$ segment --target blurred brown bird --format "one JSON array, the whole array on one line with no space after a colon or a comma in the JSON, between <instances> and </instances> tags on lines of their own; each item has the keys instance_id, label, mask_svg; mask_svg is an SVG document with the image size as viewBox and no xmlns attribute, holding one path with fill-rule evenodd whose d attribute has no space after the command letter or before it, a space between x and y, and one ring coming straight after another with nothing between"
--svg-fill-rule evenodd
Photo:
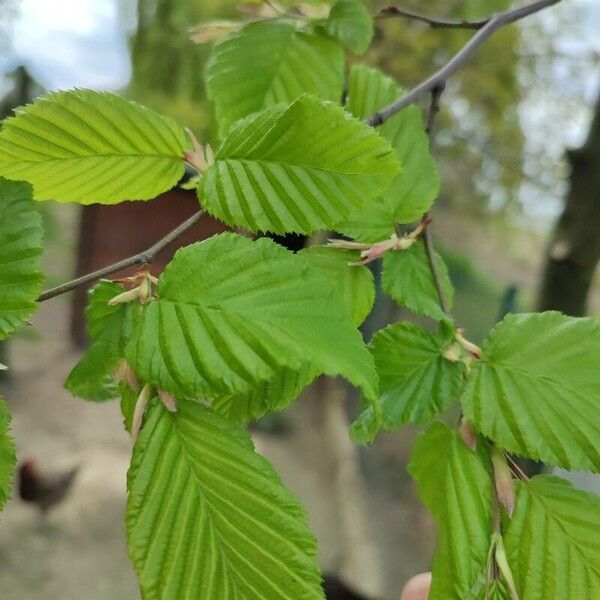
<instances>
[{"instance_id":1,"label":"blurred brown bird","mask_svg":"<svg viewBox=\"0 0 600 600\"><path fill-rule=\"evenodd\" d=\"M18 489L19 497L25 502L35 504L44 515L52 507L60 503L68 494L79 469L79 465L65 472L53 474L42 473L34 459L28 459L21 464L18 471Z\"/></svg>"}]
</instances>

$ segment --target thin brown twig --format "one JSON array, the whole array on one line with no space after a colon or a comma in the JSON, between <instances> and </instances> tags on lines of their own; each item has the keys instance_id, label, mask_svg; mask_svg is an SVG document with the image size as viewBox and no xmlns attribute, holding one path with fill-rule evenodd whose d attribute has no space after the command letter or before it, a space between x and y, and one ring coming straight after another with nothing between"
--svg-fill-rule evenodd
<instances>
[{"instance_id":1,"label":"thin brown twig","mask_svg":"<svg viewBox=\"0 0 600 600\"><path fill-rule=\"evenodd\" d=\"M490 17L487 21L451 59L437 71L412 89L402 97L365 119L366 123L375 127L382 124L395 114L438 86L445 83L472 55L478 48L498 30L507 25L520 20L543 9L561 2L563 0L538 0L525 6L505 11Z\"/></svg>"},{"instance_id":2,"label":"thin brown twig","mask_svg":"<svg viewBox=\"0 0 600 600\"><path fill-rule=\"evenodd\" d=\"M424 244L428 262L442 311L449 316L450 312L447 296L442 281L440 270L438 264L430 227L426 227L423 232L422 237ZM426 130L429 136L431 145L433 145L433 134L436 118L440 108L441 97L445 88L445 84L440 84L433 89L431 93L431 100L429 110L427 115ZM428 211L422 216L422 222L430 222L431 218Z\"/></svg>"},{"instance_id":3,"label":"thin brown twig","mask_svg":"<svg viewBox=\"0 0 600 600\"><path fill-rule=\"evenodd\" d=\"M42 302L63 294L68 292L81 286L117 272L128 267L136 265L143 265L151 263L155 256L198 222L206 212L202 209L183 222L178 226L154 244L145 250L137 254L75 279L43 292L36 301Z\"/></svg>"},{"instance_id":4,"label":"thin brown twig","mask_svg":"<svg viewBox=\"0 0 600 600\"><path fill-rule=\"evenodd\" d=\"M432 89L430 105L427 115L426 126L426 132L430 139L430 145L433 145L433 132L437 116L440 110L441 97L446 87L446 82L442 82Z\"/></svg>"},{"instance_id":5,"label":"thin brown twig","mask_svg":"<svg viewBox=\"0 0 600 600\"><path fill-rule=\"evenodd\" d=\"M514 475L518 478L523 481L528 481L529 477L526 474L520 467L517 463L509 454L505 454L508 463Z\"/></svg>"},{"instance_id":6,"label":"thin brown twig","mask_svg":"<svg viewBox=\"0 0 600 600\"><path fill-rule=\"evenodd\" d=\"M423 239L426 251L427 258L432 275L442 311L448 316L450 315L449 306L445 291L442 284L440 271L437 263L435 250L429 226L423 233ZM430 215L426 214L427 218Z\"/></svg>"},{"instance_id":7,"label":"thin brown twig","mask_svg":"<svg viewBox=\"0 0 600 600\"><path fill-rule=\"evenodd\" d=\"M456 20L443 18L433 17L404 8L395 6L391 6L381 9L375 17L377 19L383 19L396 17L400 17L412 20L420 21L434 28L467 29L480 29L485 26L490 19L490 17L483 19L474 21L464 20Z\"/></svg>"}]
</instances>

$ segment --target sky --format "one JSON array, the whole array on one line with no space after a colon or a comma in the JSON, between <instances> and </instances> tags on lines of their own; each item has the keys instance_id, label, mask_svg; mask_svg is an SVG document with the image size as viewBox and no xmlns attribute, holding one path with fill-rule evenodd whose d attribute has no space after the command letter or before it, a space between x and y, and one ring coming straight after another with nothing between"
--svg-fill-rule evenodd
<instances>
[{"instance_id":1,"label":"sky","mask_svg":"<svg viewBox=\"0 0 600 600\"><path fill-rule=\"evenodd\" d=\"M132 25L132 11L121 0L61 0L57 2L46 0L21 0L16 17L9 29L12 45L0 60L0 70L5 72L14 64L25 64L44 87L50 90L78 87L92 87L98 89L116 90L125 86L129 80L130 68L126 34L128 27Z\"/></svg>"},{"instance_id":2,"label":"sky","mask_svg":"<svg viewBox=\"0 0 600 600\"><path fill-rule=\"evenodd\" d=\"M544 229L551 225L561 209L568 187L568 166L565 160L565 149L582 146L587 136L600 86L600 2L596 0L564 0L559 4L521 22L522 38L522 52L536 57L528 69L521 69L522 99L519 112L525 136L525 176L520 191L521 205L530 222ZM542 36L534 34L539 30Z\"/></svg>"}]
</instances>

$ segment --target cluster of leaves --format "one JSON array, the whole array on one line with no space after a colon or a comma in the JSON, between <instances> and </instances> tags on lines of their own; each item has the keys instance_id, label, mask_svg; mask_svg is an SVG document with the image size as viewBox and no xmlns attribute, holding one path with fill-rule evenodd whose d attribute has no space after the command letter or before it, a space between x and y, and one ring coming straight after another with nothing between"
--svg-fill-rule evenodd
<instances>
[{"instance_id":1,"label":"cluster of leaves","mask_svg":"<svg viewBox=\"0 0 600 600\"><path fill-rule=\"evenodd\" d=\"M5 340L24 324L36 309L36 299L41 289L43 278L40 268L40 260L42 252L42 229L41 218L35 207L32 197L32 188L28 183L10 181L0 176L0 340ZM10 497L16 456L14 444L10 434L10 415L7 403L0 396L0 510ZM0 365L0 369L6 369L5 365Z\"/></svg>"},{"instance_id":2,"label":"cluster of leaves","mask_svg":"<svg viewBox=\"0 0 600 600\"><path fill-rule=\"evenodd\" d=\"M0 133L0 195L0 338L6 337L32 314L40 287L41 230L33 199L83 203L149 199L177 184L187 163L198 167L197 192L204 209L227 224L255 234L333 230L353 239L292 254L269 239L226 233L181 249L157 280L143 272L128 285L103 280L91 291L87 315L91 346L67 378L66 387L74 394L95 402L120 397L125 426L136 438L128 478L127 539L144 598L323 598L315 546L303 508L264 458L257 454L242 425L286 406L318 375L342 376L361 390L367 406L350 430L356 441L369 442L380 429L394 430L406 423L424 424L458 400L464 415L462 436L439 422L431 424L415 446L410 470L440 529L431 598L596 598L600 584L597 568L600 500L552 477L504 481L504 495L498 493L504 458L499 449L569 469L600 470L600 420L593 408L600 397L600 382L595 363L600 352L600 325L591 319L572 319L556 313L509 316L492 331L481 350L468 343L440 305L423 242L415 233L401 237L396 231L421 218L438 195L439 181L418 108L408 107L375 131L360 120L403 94L394 81L375 69L359 64L350 68L344 105L340 106L345 78L344 50L364 52L373 34L372 21L360 0L338 0L327 17L310 18L290 13L239 27L214 46L206 72L207 89L214 102L222 140L216 154L190 140L176 123L115 95L85 90L53 93L7 119ZM368 348L357 329L371 310L375 295L372 273L361 262L383 256L382 290L401 305L438 323L438 332L399 322L377 333ZM6 404L0 403L0 504L8 495L14 456ZM451 301L452 287L441 259L436 256L446 294ZM570 577L556 575L568 563Z\"/></svg>"}]
</instances>

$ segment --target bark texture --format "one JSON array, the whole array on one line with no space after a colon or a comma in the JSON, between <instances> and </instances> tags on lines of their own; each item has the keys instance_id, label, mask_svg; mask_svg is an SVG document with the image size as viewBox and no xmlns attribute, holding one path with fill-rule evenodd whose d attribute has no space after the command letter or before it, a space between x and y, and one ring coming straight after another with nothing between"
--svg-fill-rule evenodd
<instances>
[{"instance_id":1,"label":"bark texture","mask_svg":"<svg viewBox=\"0 0 600 600\"><path fill-rule=\"evenodd\" d=\"M570 187L564 210L557 223L548 251L538 305L539 310L559 310L571 316L583 316L586 312L589 292L600 256L600 99L596 106L595 114L586 143L580 149L568 151L568 159L571 166Z\"/></svg>"}]
</instances>

